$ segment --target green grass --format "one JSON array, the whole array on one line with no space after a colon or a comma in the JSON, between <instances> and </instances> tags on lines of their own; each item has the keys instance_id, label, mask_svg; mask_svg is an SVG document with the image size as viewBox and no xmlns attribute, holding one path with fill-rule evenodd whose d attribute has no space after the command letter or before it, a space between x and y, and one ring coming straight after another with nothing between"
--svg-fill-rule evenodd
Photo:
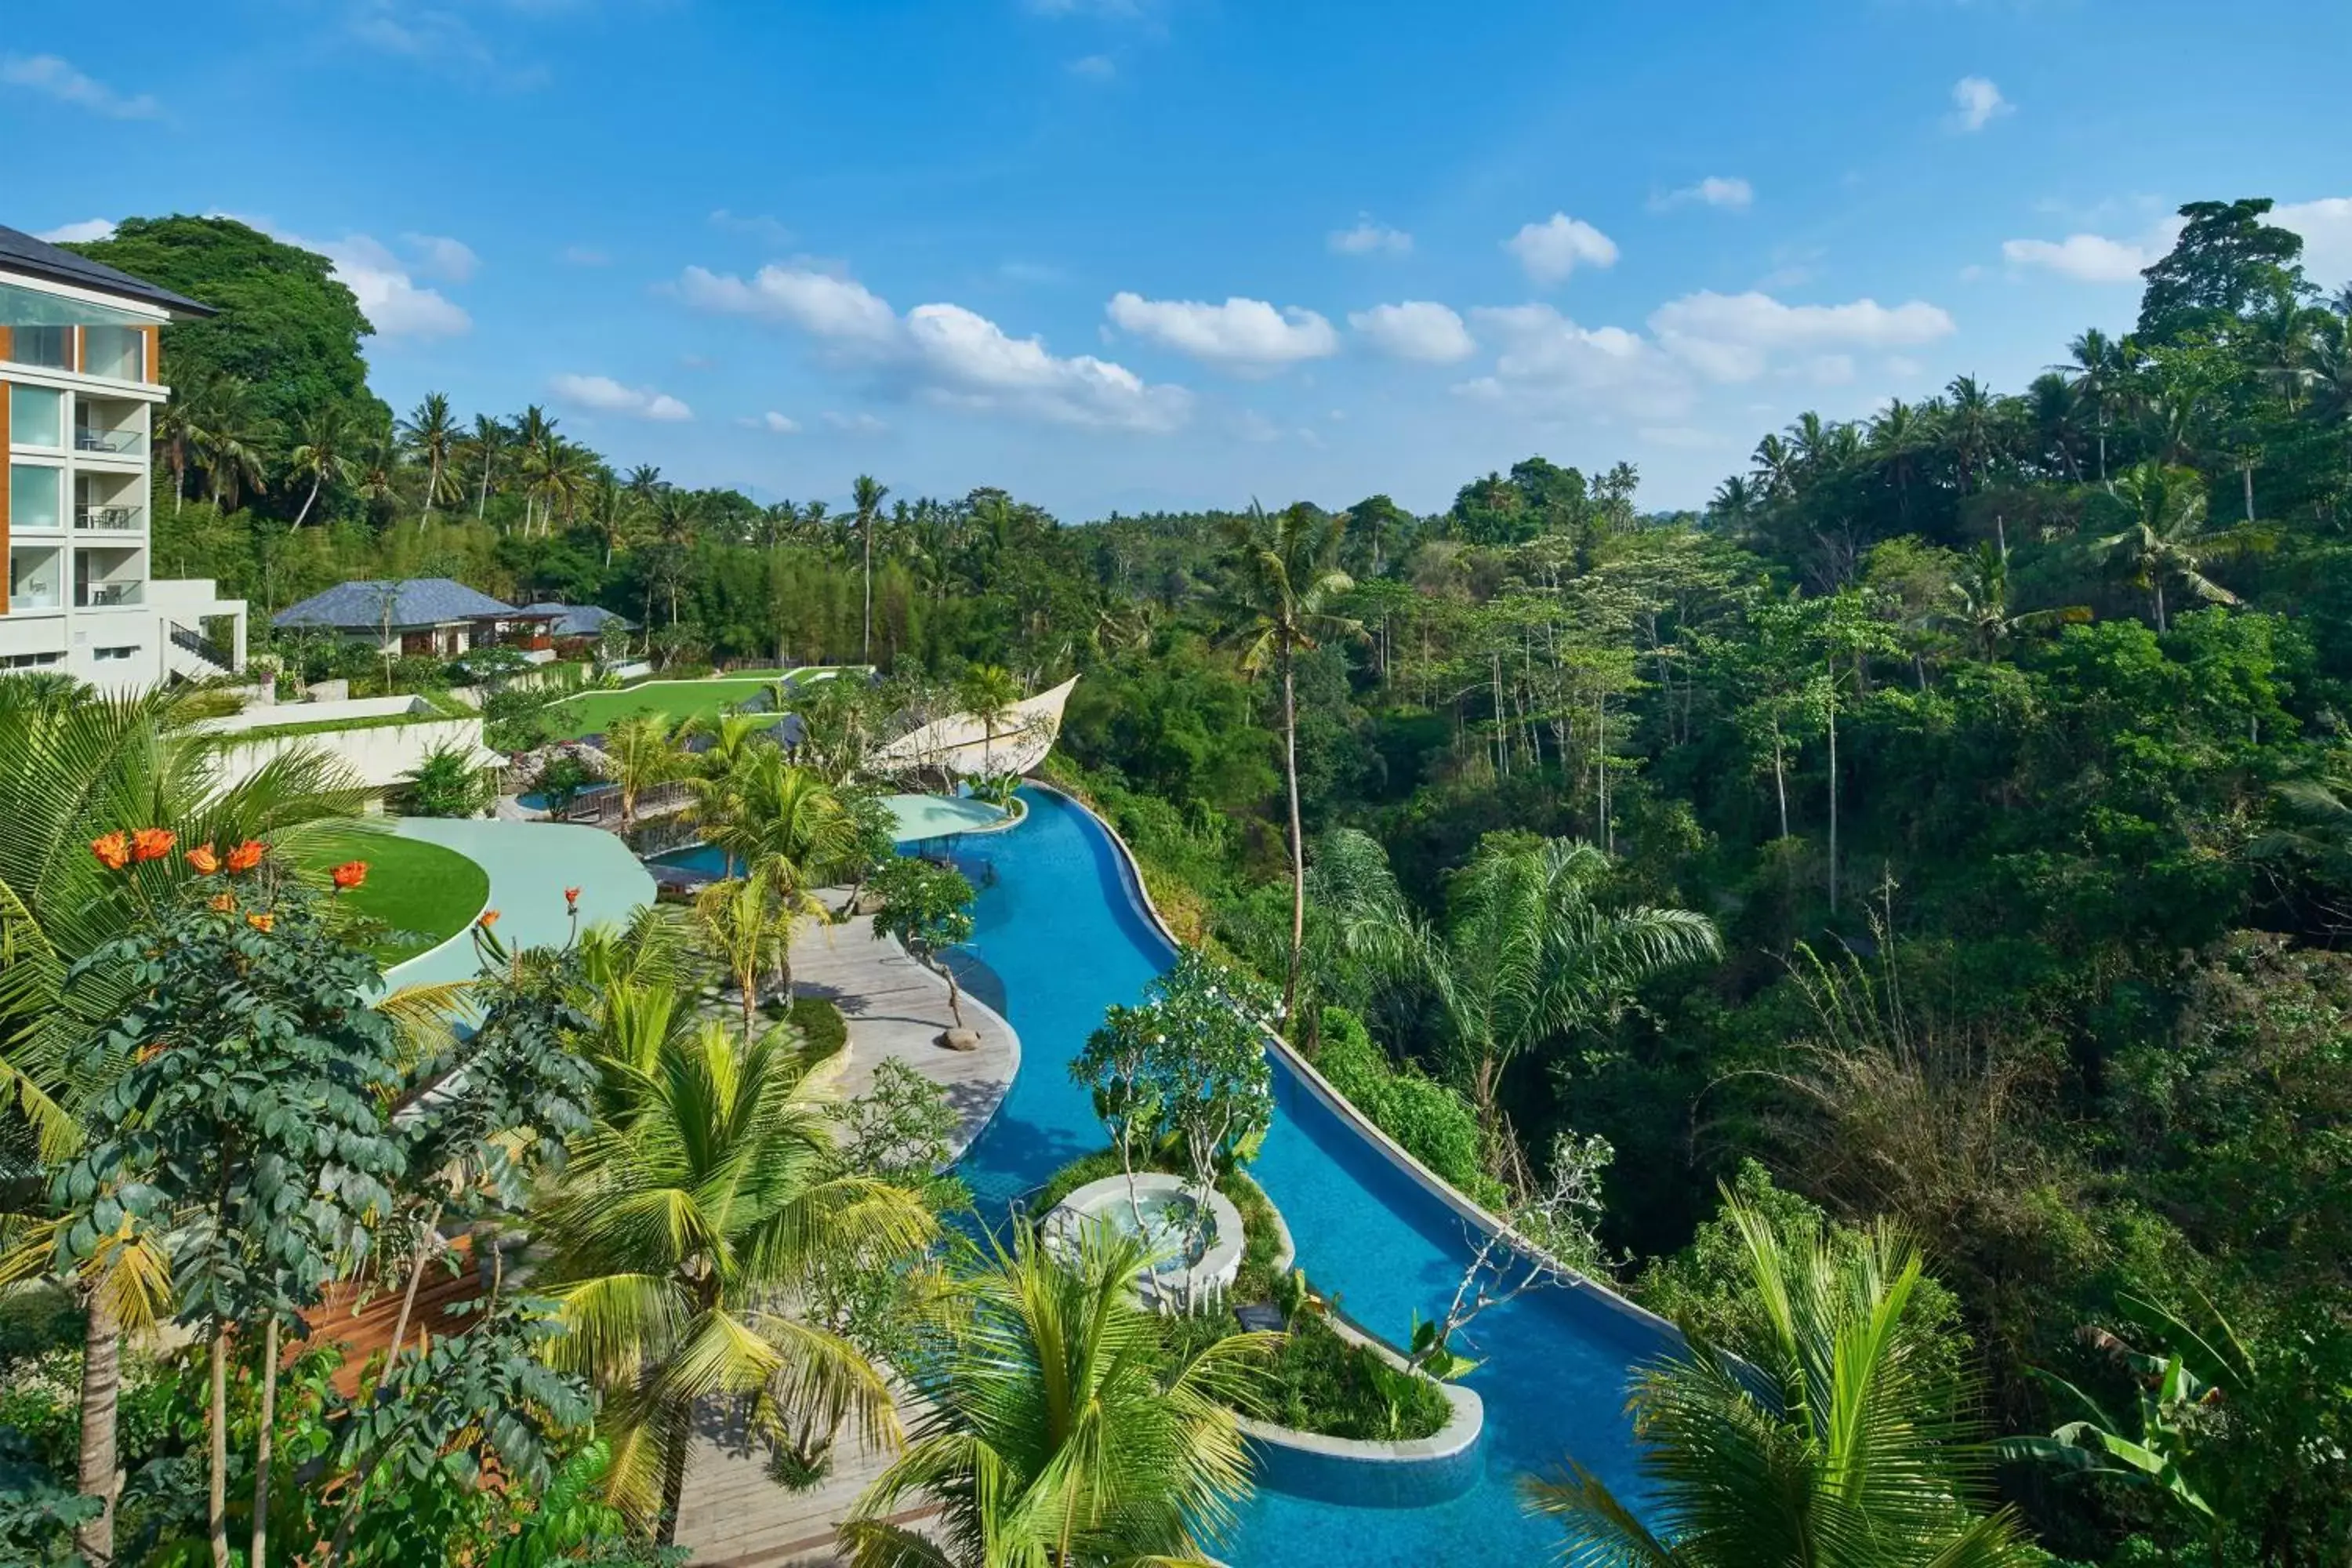
<instances>
[{"instance_id":1,"label":"green grass","mask_svg":"<svg viewBox=\"0 0 2352 1568\"><path fill-rule=\"evenodd\" d=\"M352 832L324 836L304 847L299 860L305 868L320 871L351 859L364 860L369 868L362 886L341 897L352 910L387 928L370 946L378 961L387 966L418 955L466 928L482 909L488 894L488 874L470 858L441 846L389 833Z\"/></svg>"},{"instance_id":2,"label":"green grass","mask_svg":"<svg viewBox=\"0 0 2352 1568\"><path fill-rule=\"evenodd\" d=\"M718 715L730 706L762 692L785 674L799 675L806 666L788 671L751 672L698 680L666 683L659 679L624 689L589 692L562 703L557 710L556 728L564 736L573 738L604 731L614 721L637 712L653 712L670 719Z\"/></svg>"},{"instance_id":3,"label":"green grass","mask_svg":"<svg viewBox=\"0 0 2352 1568\"><path fill-rule=\"evenodd\" d=\"M240 741L289 737L446 721L450 719L475 717L477 710L452 702L436 704L425 711L399 713L352 719L299 721L264 726L233 732L231 738Z\"/></svg>"}]
</instances>

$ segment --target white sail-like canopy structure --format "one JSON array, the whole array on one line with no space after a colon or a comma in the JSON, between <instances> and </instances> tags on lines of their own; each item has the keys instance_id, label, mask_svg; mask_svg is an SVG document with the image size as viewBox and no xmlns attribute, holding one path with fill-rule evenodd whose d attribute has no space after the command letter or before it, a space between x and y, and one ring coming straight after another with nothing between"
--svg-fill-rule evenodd
<instances>
[{"instance_id":1,"label":"white sail-like canopy structure","mask_svg":"<svg viewBox=\"0 0 2352 1568\"><path fill-rule=\"evenodd\" d=\"M1056 687L1020 701L992 727L969 714L954 714L923 725L870 752L866 764L872 771L887 774L936 769L956 779L1026 773L1043 762L1057 737L1066 703L1078 679L1074 677Z\"/></svg>"}]
</instances>

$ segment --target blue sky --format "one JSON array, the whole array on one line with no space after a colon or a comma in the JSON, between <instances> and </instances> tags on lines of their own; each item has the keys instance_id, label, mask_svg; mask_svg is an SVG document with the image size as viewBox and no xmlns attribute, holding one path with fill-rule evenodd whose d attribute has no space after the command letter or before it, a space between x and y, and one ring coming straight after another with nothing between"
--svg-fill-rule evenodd
<instances>
[{"instance_id":1,"label":"blue sky","mask_svg":"<svg viewBox=\"0 0 2352 1568\"><path fill-rule=\"evenodd\" d=\"M1 223L68 237L131 214L228 212L330 252L374 318L373 382L398 408L437 388L467 412L540 403L611 458L773 499L840 500L861 470L911 496L998 483L1074 521L1110 511L1305 498L1341 506L1375 490L1431 510L1467 478L1535 452L1588 468L1637 462L1646 507L1697 504L1762 435L1809 407L1846 417L1969 372L2015 388L2086 325L2126 326L2172 206L2198 197L2275 196L2325 285L2352 281L2352 5L2247 0L2226 13L2187 0L1694 0L1682 4L1264 0L863 0L826 5L669 0L215 0L203 6L115 3L97 30L67 6L16 7L0 38Z\"/></svg>"}]
</instances>

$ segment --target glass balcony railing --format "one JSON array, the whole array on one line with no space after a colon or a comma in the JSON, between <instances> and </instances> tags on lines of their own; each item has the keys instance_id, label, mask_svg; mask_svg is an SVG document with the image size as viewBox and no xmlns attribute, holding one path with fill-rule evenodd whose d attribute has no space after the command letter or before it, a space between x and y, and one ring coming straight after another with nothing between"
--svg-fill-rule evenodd
<instances>
[{"instance_id":1,"label":"glass balcony railing","mask_svg":"<svg viewBox=\"0 0 2352 1568\"><path fill-rule=\"evenodd\" d=\"M52 611L61 607L61 596L54 586L43 587L37 586L11 593L8 604L12 612Z\"/></svg>"},{"instance_id":2,"label":"glass balcony railing","mask_svg":"<svg viewBox=\"0 0 2352 1568\"><path fill-rule=\"evenodd\" d=\"M77 509L75 519L78 529L113 531L135 531L143 526L143 509L136 506L85 505Z\"/></svg>"},{"instance_id":3,"label":"glass balcony railing","mask_svg":"<svg viewBox=\"0 0 2352 1568\"><path fill-rule=\"evenodd\" d=\"M135 430L106 430L78 426L75 433L75 447L78 451L108 454L134 454L139 450L142 440L141 433Z\"/></svg>"},{"instance_id":4,"label":"glass balcony railing","mask_svg":"<svg viewBox=\"0 0 2352 1568\"><path fill-rule=\"evenodd\" d=\"M137 582L84 584L77 584L76 606L79 608L97 608L138 605L142 600L142 584Z\"/></svg>"}]
</instances>

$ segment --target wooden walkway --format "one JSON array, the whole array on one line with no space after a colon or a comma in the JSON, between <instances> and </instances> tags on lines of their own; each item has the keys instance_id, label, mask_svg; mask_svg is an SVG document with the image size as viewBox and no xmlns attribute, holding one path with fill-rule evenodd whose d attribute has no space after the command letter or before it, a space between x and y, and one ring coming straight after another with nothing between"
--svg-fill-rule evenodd
<instances>
[{"instance_id":1,"label":"wooden walkway","mask_svg":"<svg viewBox=\"0 0 2352 1568\"><path fill-rule=\"evenodd\" d=\"M963 1022L981 1035L980 1049L958 1053L936 1043L950 1021L945 983L893 942L873 937L870 920L860 917L832 928L803 921L792 948L796 993L832 999L848 1020L848 1058L834 1087L839 1097L853 1098L869 1086L878 1061L896 1057L945 1087L961 1120L953 1144L959 1156L986 1124L1013 1081L1020 1061L1020 1040L1006 1022L966 994ZM770 1477L768 1453L726 1413L713 1410L700 1422L689 1460L677 1539L700 1568L834 1568L842 1561L834 1545L834 1528L891 1456L863 1451L845 1437L825 1480L802 1492L790 1491ZM930 1510L919 1510L900 1519L913 1524ZM902 1406L901 1420L911 1426L914 1413Z\"/></svg>"}]
</instances>

